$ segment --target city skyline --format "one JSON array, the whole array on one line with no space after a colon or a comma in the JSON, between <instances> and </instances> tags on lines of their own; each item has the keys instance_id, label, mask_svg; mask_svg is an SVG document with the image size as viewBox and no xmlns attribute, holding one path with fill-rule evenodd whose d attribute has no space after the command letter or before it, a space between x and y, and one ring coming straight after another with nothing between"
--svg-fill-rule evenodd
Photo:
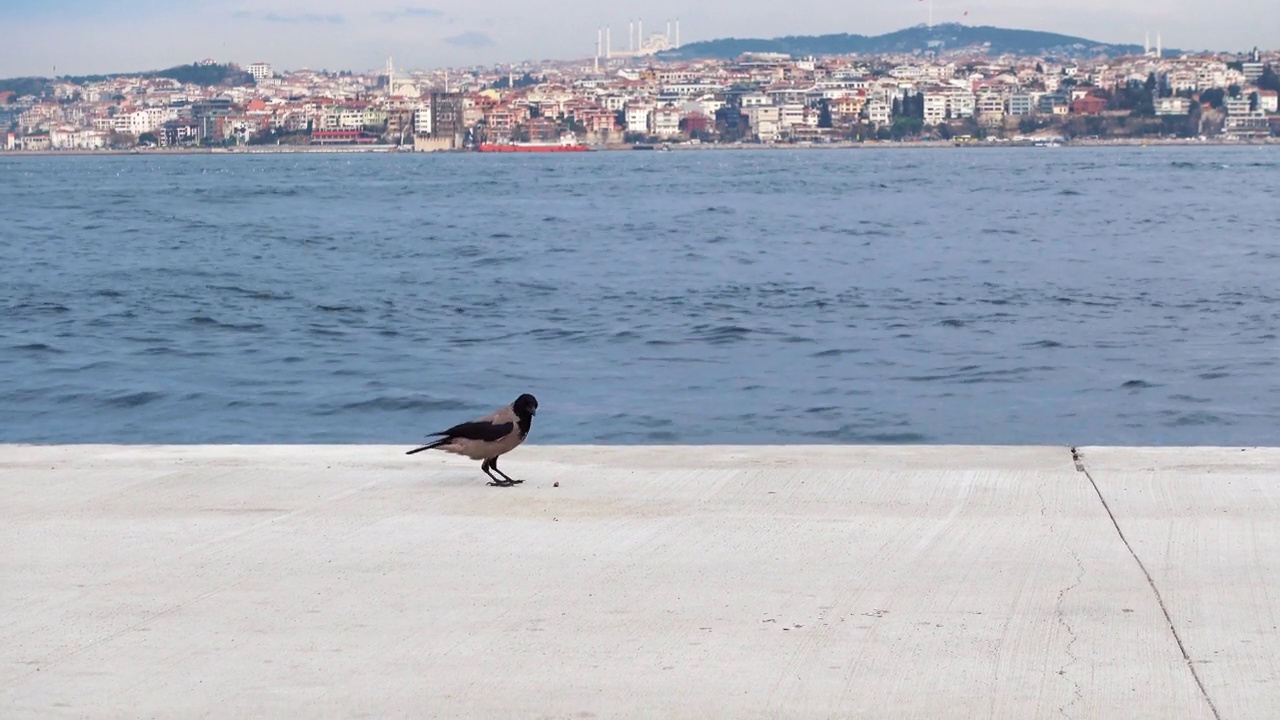
<instances>
[{"instance_id":1,"label":"city skyline","mask_svg":"<svg viewBox=\"0 0 1280 720\"><path fill-rule=\"evenodd\" d=\"M838 32L876 34L926 22L929 0L897 0L852 10L813 0L800 0L785 5L747 0L758 8L743 14L743 4L720 0L691 5L664 0L639 7L601 6L581 0L569 0L551 11L509 0L495 0L478 13L456 0L372 0L357 7L333 0L261 0L252 4L236 0L206 2L200 12L174 8L161 0L9 0L0 6L0 25L5 26L10 52L0 56L0 77L130 72L168 67L206 57L243 63L263 60L279 67L362 71L382 65L389 54L403 67L449 67L593 56L598 28L613 27L613 49L623 48L631 21L640 21L660 33L668 21L681 18L683 43L725 37L761 37ZM1059 32L1107 42L1141 43L1144 36L1160 32L1165 45L1190 49L1239 50L1275 44L1261 28L1280 26L1280 5L1268 0L1225 0L1211 5L1200 0L1139 0L1116 12L1103 0L1084 0L1071 6L1039 0L931 0L934 23L953 22Z\"/></svg>"}]
</instances>

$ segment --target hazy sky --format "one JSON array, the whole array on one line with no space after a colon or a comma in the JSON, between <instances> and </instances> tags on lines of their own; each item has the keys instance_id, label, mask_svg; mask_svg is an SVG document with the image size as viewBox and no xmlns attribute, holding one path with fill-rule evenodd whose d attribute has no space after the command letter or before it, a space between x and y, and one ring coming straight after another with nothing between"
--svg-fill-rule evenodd
<instances>
[{"instance_id":1,"label":"hazy sky","mask_svg":"<svg viewBox=\"0 0 1280 720\"><path fill-rule=\"evenodd\" d=\"M204 0L198 4L165 0L0 0L0 76L100 73L155 69L211 58L245 64L262 59L279 68L347 69L360 71L382 66L390 55L403 68L453 66L547 58L567 59L592 55L597 26L611 25L614 48L626 48L629 20L642 19L646 33L664 30L666 19L681 19L681 40L846 32L877 34L924 22L928 0L864 0L856 3L825 0L701 0L694 2L655 0L625 5L589 0L530 1L526 0ZM1280 46L1280 1L1263 0L934 0L934 20L1064 32L1104 41L1142 43L1145 31L1161 30L1166 47L1233 50Z\"/></svg>"}]
</instances>

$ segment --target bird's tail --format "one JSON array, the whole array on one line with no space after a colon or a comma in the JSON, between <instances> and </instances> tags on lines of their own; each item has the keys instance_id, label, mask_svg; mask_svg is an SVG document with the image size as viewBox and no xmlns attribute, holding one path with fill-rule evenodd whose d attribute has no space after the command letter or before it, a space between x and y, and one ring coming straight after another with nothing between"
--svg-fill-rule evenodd
<instances>
[{"instance_id":1,"label":"bird's tail","mask_svg":"<svg viewBox=\"0 0 1280 720\"><path fill-rule=\"evenodd\" d=\"M426 450L435 448L443 445L449 442L451 438L443 438L405 452L408 455L414 454Z\"/></svg>"}]
</instances>

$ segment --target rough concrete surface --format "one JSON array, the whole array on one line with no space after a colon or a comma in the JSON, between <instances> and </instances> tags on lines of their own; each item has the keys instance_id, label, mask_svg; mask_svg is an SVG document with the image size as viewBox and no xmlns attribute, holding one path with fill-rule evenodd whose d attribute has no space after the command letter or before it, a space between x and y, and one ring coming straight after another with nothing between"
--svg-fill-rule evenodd
<instances>
[{"instance_id":1,"label":"rough concrete surface","mask_svg":"<svg viewBox=\"0 0 1280 720\"><path fill-rule=\"evenodd\" d=\"M502 469L527 481L514 488L490 488L475 462L386 446L9 446L0 446L0 717L698 717L1039 718L1264 718L1280 716L1280 568L1280 450L1082 448L1079 466L1066 447L525 447L503 460Z\"/></svg>"}]
</instances>

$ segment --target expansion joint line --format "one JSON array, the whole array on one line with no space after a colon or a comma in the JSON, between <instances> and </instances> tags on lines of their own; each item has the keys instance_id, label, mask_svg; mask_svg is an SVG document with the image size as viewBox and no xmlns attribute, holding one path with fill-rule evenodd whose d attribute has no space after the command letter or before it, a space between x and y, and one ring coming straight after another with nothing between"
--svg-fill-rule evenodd
<instances>
[{"instance_id":1,"label":"expansion joint line","mask_svg":"<svg viewBox=\"0 0 1280 720\"><path fill-rule=\"evenodd\" d=\"M1209 695L1201 678L1174 623L1166 604L1151 574L1126 537L1100 488L1083 463L1083 458L1078 448L1073 446L1071 452L1076 470L1084 474L1091 484L1119 537L1143 573L1156 599L1176 643L1201 694L1208 705L1215 720L1221 720L1221 716L1215 704Z\"/></svg>"}]
</instances>

